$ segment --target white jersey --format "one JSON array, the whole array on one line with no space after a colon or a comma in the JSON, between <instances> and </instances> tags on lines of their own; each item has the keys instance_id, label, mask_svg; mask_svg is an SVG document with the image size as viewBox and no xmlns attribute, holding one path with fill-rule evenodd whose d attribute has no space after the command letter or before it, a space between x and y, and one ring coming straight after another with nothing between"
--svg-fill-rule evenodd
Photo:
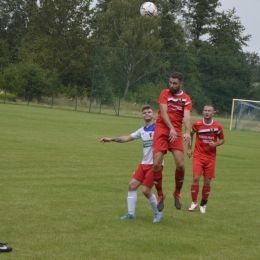
<instances>
[{"instance_id":1,"label":"white jersey","mask_svg":"<svg viewBox=\"0 0 260 260\"><path fill-rule=\"evenodd\" d=\"M152 148L153 143L153 139L154 133L155 123L153 123L153 124L147 127L147 126L142 127L135 132L131 134L132 138L137 139L142 138L143 142L143 158L141 164L152 165L153 163L153 151L152 153L153 147Z\"/></svg>"}]
</instances>

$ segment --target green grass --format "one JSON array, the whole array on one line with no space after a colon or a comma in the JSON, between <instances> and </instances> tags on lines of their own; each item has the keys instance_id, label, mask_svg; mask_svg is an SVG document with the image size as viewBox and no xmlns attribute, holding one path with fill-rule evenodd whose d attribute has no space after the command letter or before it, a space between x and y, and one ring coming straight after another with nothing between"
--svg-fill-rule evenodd
<instances>
[{"instance_id":1,"label":"green grass","mask_svg":"<svg viewBox=\"0 0 260 260\"><path fill-rule=\"evenodd\" d=\"M1 157L0 205L1 215L0 241L7 241L13 248L13 252L1 255L1 259L17 259L21 260L36 259L91 259L95 260L118 259L138 259L143 260L150 259L188 259L259 259L260 244L259 225L259 152L260 134L251 132L229 131L229 120L225 118L216 118L223 124L227 142L218 149L216 177L212 182L212 188L206 214L187 212L190 202L191 160L186 157L186 176L183 192L183 208L180 212L174 208L172 194L174 187L174 164L170 153L165 156L164 187L166 194L164 216L160 224L152 224L153 215L148 203L139 189L136 212L137 220L121 221L120 217L127 212L126 198L128 183L142 156L141 140L124 144L111 143L104 145L98 142L102 136L116 136L130 134L143 124L142 118L121 117L38 107L6 104L0 104L1 114Z\"/></svg>"}]
</instances>

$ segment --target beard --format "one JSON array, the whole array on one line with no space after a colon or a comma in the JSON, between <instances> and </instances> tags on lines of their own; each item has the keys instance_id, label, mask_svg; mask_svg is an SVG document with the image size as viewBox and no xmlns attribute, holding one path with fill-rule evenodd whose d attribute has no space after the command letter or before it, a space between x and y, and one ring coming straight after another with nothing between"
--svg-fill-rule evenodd
<instances>
[{"instance_id":1,"label":"beard","mask_svg":"<svg viewBox=\"0 0 260 260\"><path fill-rule=\"evenodd\" d=\"M174 89L170 88L171 95L172 94L176 94L180 91L180 87L176 89Z\"/></svg>"}]
</instances>

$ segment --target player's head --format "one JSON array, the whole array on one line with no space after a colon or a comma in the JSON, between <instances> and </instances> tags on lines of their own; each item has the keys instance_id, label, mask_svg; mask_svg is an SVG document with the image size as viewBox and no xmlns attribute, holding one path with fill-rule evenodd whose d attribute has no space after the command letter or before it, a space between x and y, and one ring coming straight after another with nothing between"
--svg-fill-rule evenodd
<instances>
[{"instance_id":1,"label":"player's head","mask_svg":"<svg viewBox=\"0 0 260 260\"><path fill-rule=\"evenodd\" d=\"M183 74L182 74L179 72L173 72L170 77L169 81L169 85L170 91L172 94L177 94L181 92L182 91L182 87L184 82L184 78Z\"/></svg>"},{"instance_id":2,"label":"player's head","mask_svg":"<svg viewBox=\"0 0 260 260\"><path fill-rule=\"evenodd\" d=\"M146 105L142 107L142 116L145 121L148 122L152 121L154 117L154 112L153 108L149 105Z\"/></svg>"},{"instance_id":3,"label":"player's head","mask_svg":"<svg viewBox=\"0 0 260 260\"><path fill-rule=\"evenodd\" d=\"M205 119L211 119L213 117L214 113L214 108L213 106L208 104L209 105L205 105L203 111L204 120Z\"/></svg>"}]
</instances>

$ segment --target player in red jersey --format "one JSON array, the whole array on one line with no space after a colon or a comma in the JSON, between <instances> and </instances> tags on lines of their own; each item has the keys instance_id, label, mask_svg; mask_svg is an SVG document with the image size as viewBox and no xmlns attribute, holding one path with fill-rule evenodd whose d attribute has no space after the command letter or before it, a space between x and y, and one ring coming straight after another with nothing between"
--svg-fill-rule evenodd
<instances>
[{"instance_id":1,"label":"player in red jersey","mask_svg":"<svg viewBox=\"0 0 260 260\"><path fill-rule=\"evenodd\" d=\"M189 211L194 211L197 207L197 200L199 189L199 184L201 175L205 176L204 177L204 185L202 189L202 199L200 205L200 212L205 214L206 210L206 206L211 189L210 183L212 178L215 178L216 147L221 145L225 143L223 130L221 125L213 120L212 118L214 114L214 108L210 105L205 105L203 112L203 119L195 122L191 128L191 142L188 146L187 154L189 158L193 155L193 180L191 186L191 192L192 202ZM192 151L192 146L193 136L196 132L196 142L195 144L194 155Z\"/></svg>"},{"instance_id":2,"label":"player in red jersey","mask_svg":"<svg viewBox=\"0 0 260 260\"><path fill-rule=\"evenodd\" d=\"M183 185L185 172L184 161L184 152L183 141L188 144L190 141L190 113L192 109L192 103L190 97L182 91L182 89L184 82L184 78L182 74L178 72L173 72L169 79L169 88L163 90L160 94L158 104L159 102L159 110L155 130L153 148L153 169L154 179L159 179L162 183L162 176L161 171L163 159L168 150L173 154L176 167L175 172L175 189L173 194L175 201L175 206L178 210L181 209L181 195L180 191ZM165 195L161 192L158 196L158 209L161 210L164 206ZM184 136L182 139L182 122L184 122L185 130Z\"/></svg>"}]
</instances>

